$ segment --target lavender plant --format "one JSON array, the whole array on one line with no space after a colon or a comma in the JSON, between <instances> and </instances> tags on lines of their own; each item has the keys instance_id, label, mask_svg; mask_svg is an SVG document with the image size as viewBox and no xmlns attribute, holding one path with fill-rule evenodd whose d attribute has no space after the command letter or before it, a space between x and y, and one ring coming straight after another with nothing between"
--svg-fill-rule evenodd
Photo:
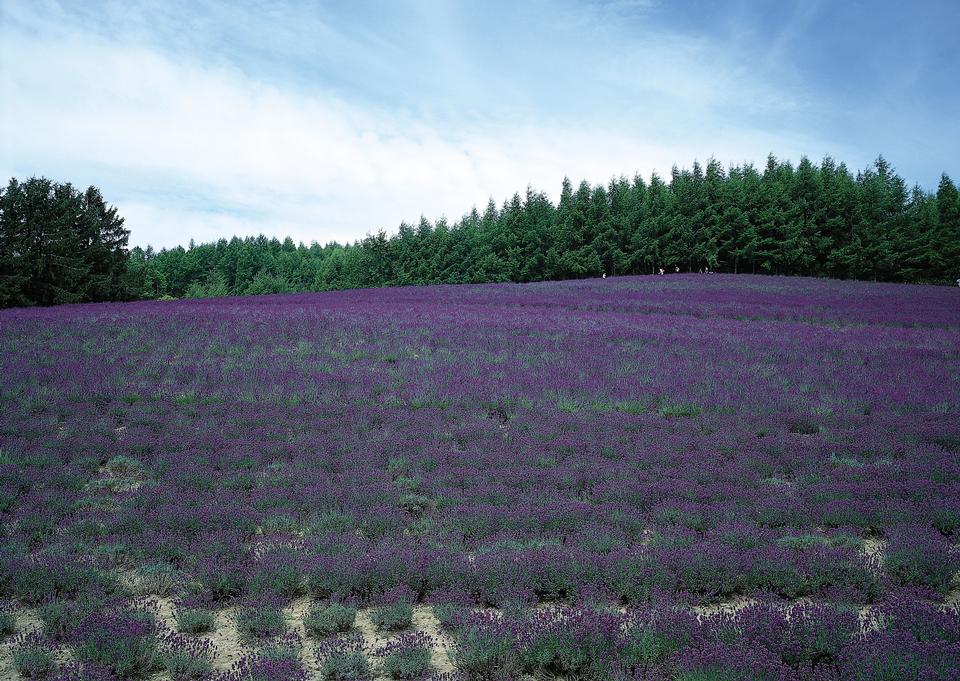
<instances>
[{"instance_id":1,"label":"lavender plant","mask_svg":"<svg viewBox=\"0 0 960 681\"><path fill-rule=\"evenodd\" d=\"M332 639L323 642L316 650L316 655L320 662L320 673L323 681L361 681L372 678L372 670L367 657L368 650L361 637L355 635L342 638Z\"/></svg>"},{"instance_id":2,"label":"lavender plant","mask_svg":"<svg viewBox=\"0 0 960 681\"><path fill-rule=\"evenodd\" d=\"M338 633L347 632L352 628L356 617L356 608L338 603L331 603L327 605L312 606L304 618L304 628L309 635L323 637Z\"/></svg>"},{"instance_id":3,"label":"lavender plant","mask_svg":"<svg viewBox=\"0 0 960 681\"><path fill-rule=\"evenodd\" d=\"M12 664L22 679L46 679L51 677L57 668L52 652L52 648L49 641L42 635L37 633L19 635L13 642L11 649Z\"/></svg>"},{"instance_id":4,"label":"lavender plant","mask_svg":"<svg viewBox=\"0 0 960 681\"><path fill-rule=\"evenodd\" d=\"M280 635L286 631L286 622L279 603L271 599L255 599L241 605L235 610L232 617L237 630L241 638L251 641Z\"/></svg>"},{"instance_id":5,"label":"lavender plant","mask_svg":"<svg viewBox=\"0 0 960 681\"><path fill-rule=\"evenodd\" d=\"M150 616L141 612L120 612L106 614L100 613L89 616L76 631L74 651L79 659L100 664L121 678L142 678L162 667L162 661L156 624Z\"/></svg>"},{"instance_id":6,"label":"lavender plant","mask_svg":"<svg viewBox=\"0 0 960 681\"><path fill-rule=\"evenodd\" d=\"M0 610L0 641L16 633L17 631L17 618L15 613L10 611Z\"/></svg>"},{"instance_id":7,"label":"lavender plant","mask_svg":"<svg viewBox=\"0 0 960 681\"><path fill-rule=\"evenodd\" d=\"M214 647L211 641L172 633L167 633L160 638L160 653L164 667L171 678L177 681L190 681L208 678L212 672L212 663L214 656Z\"/></svg>"},{"instance_id":8,"label":"lavender plant","mask_svg":"<svg viewBox=\"0 0 960 681\"><path fill-rule=\"evenodd\" d=\"M207 633L213 631L215 627L215 618L212 612L202 609L185 609L177 612L176 617L177 628L180 633L189 634L198 634Z\"/></svg>"},{"instance_id":9,"label":"lavender plant","mask_svg":"<svg viewBox=\"0 0 960 681\"><path fill-rule=\"evenodd\" d=\"M413 613L413 607L414 595L409 588L399 587L386 592L383 597L383 603L371 611L371 619L375 627L383 631L398 631L408 628L411 624Z\"/></svg>"},{"instance_id":10,"label":"lavender plant","mask_svg":"<svg viewBox=\"0 0 960 681\"><path fill-rule=\"evenodd\" d=\"M897 526L890 531L890 537L886 552L885 567L892 579L901 585L927 587L943 592L947 591L955 573L960 567L960 555L955 554L939 532L928 526Z\"/></svg>"},{"instance_id":11,"label":"lavender plant","mask_svg":"<svg viewBox=\"0 0 960 681\"><path fill-rule=\"evenodd\" d=\"M432 656L433 639L421 631L402 635L396 639L390 641L381 649L377 651L377 655L383 659L381 665L384 674L393 679L416 679L423 678L429 670Z\"/></svg>"}]
</instances>

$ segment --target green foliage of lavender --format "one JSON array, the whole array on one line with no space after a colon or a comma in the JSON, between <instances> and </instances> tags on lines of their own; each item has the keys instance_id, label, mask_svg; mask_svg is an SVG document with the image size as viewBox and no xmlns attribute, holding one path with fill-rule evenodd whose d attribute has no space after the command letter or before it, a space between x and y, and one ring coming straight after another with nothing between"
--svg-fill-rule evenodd
<instances>
[{"instance_id":1,"label":"green foliage of lavender","mask_svg":"<svg viewBox=\"0 0 960 681\"><path fill-rule=\"evenodd\" d=\"M367 656L367 650L360 636L349 636L344 638L332 639L324 642L316 649L316 654L320 662L320 676L325 681L365 681L373 677L373 670Z\"/></svg>"},{"instance_id":2,"label":"green foliage of lavender","mask_svg":"<svg viewBox=\"0 0 960 681\"><path fill-rule=\"evenodd\" d=\"M24 634L14 640L10 650L13 667L22 679L48 679L55 673L57 666L48 643L42 635L36 634Z\"/></svg>"},{"instance_id":3,"label":"green foliage of lavender","mask_svg":"<svg viewBox=\"0 0 960 681\"><path fill-rule=\"evenodd\" d=\"M177 613L176 618L177 630L182 633L193 634L199 634L213 631L215 627L215 618L213 613L202 609L186 609Z\"/></svg>"},{"instance_id":4,"label":"green foliage of lavender","mask_svg":"<svg viewBox=\"0 0 960 681\"><path fill-rule=\"evenodd\" d=\"M249 640L262 639L282 634L286 629L286 624L284 616L277 604L269 602L253 602L253 603L241 605L234 614L233 619L238 632L242 638Z\"/></svg>"},{"instance_id":5,"label":"green foliage of lavender","mask_svg":"<svg viewBox=\"0 0 960 681\"><path fill-rule=\"evenodd\" d=\"M435 644L432 638L421 632L403 635L399 638L389 642L377 653L382 659L382 670L390 679L423 679L429 670L432 657L431 647Z\"/></svg>"},{"instance_id":6,"label":"green foliage of lavender","mask_svg":"<svg viewBox=\"0 0 960 681\"><path fill-rule=\"evenodd\" d=\"M304 628L309 635L323 637L348 631L353 627L357 612L355 608L337 603L312 607L304 618Z\"/></svg>"},{"instance_id":7,"label":"green foliage of lavender","mask_svg":"<svg viewBox=\"0 0 960 681\"><path fill-rule=\"evenodd\" d=\"M384 631L396 631L405 629L410 626L413 614L413 609L410 603L406 602L397 602L380 606L374 609L371 615L371 619L377 628Z\"/></svg>"}]
</instances>

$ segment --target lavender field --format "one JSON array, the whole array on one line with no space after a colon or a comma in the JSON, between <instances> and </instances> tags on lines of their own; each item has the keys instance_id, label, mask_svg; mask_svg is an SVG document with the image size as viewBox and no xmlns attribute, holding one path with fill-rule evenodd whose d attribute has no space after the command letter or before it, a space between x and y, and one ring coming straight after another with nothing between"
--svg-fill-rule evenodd
<instances>
[{"instance_id":1,"label":"lavender field","mask_svg":"<svg viewBox=\"0 0 960 681\"><path fill-rule=\"evenodd\" d=\"M745 679L960 679L960 292L951 288L732 275L678 275L535 284L432 287L0 311L0 665L0 678L104 679L511 678L734 680Z\"/></svg>"}]
</instances>

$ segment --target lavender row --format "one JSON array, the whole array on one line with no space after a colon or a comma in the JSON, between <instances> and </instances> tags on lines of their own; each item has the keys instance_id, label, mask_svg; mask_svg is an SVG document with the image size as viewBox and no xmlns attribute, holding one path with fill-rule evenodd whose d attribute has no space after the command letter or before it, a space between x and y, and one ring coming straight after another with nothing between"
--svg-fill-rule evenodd
<instances>
[{"instance_id":1,"label":"lavender row","mask_svg":"<svg viewBox=\"0 0 960 681\"><path fill-rule=\"evenodd\" d=\"M167 632L145 611L119 611L108 617L93 615L72 635L77 663L57 669L54 641L41 634L19 635L12 644L15 663L25 677L88 680L136 678L165 667L174 679L215 679L219 681L308 678L302 651L309 649L324 679L368 679L379 673L395 679L425 678L482 679L514 679L526 675L553 675L581 679L684 679L718 678L780 680L831 679L953 679L960 671L960 613L924 603L915 592L899 591L871 611L866 621L854 610L822 604L785 606L763 601L733 612L696 616L686 609L668 605L618 611L589 606L537 610L509 609L501 613L473 611L450 601L435 606L447 635L454 641L447 655L454 672L440 675L434 638L422 632L403 633L380 645L372 645L355 632L315 640L280 634L264 641L258 652L247 654L230 669L216 674L210 667L210 642Z\"/></svg>"}]
</instances>

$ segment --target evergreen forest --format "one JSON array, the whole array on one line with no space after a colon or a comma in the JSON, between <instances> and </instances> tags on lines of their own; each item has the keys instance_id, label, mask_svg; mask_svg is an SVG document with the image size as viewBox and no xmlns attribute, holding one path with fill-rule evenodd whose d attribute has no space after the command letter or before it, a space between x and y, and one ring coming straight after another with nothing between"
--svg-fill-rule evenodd
<instances>
[{"instance_id":1,"label":"evergreen forest","mask_svg":"<svg viewBox=\"0 0 960 681\"><path fill-rule=\"evenodd\" d=\"M529 187L498 205L492 199L481 212L475 208L452 223L445 218L401 224L394 234L380 230L353 244L296 244L289 238L246 237L156 251L149 247L128 249L123 221L92 186L85 192L42 178L12 179L0 197L0 307L87 301L222 296L441 283L522 282L681 271L779 274L919 283L952 283L960 274L960 201L956 184L944 173L934 193L908 184L881 155L869 168L855 173L829 156L817 164L804 157L796 165L770 156L762 170L751 164L724 167L713 159L685 170L674 167L669 177L615 178L605 185L573 184L566 178L556 205L545 193Z\"/></svg>"}]
</instances>

